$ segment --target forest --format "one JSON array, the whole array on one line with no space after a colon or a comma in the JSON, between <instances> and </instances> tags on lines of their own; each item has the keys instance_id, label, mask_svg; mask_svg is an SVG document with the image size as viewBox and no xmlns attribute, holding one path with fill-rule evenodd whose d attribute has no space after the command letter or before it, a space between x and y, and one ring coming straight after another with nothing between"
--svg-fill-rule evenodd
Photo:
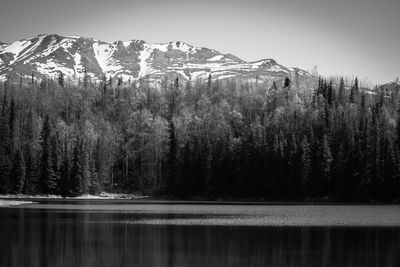
<instances>
[{"instance_id":1,"label":"forest","mask_svg":"<svg viewBox=\"0 0 400 267\"><path fill-rule=\"evenodd\" d=\"M373 93L367 92L359 86L357 78L345 84L344 78L334 82L321 78L307 84L301 84L293 78L271 83L232 79L220 81L210 78L202 82L181 81L177 78L169 80L165 78L157 87L146 78L135 82L104 78L101 82L93 83L85 76L75 85L67 80L61 72L57 79L32 79L28 82L3 82L0 86L0 194L12 194L77 196L105 192L131 193L149 196L162 196L174 199L210 199L282 201L379 202L391 202L400 200L400 124L398 92L377 91Z\"/></svg>"}]
</instances>

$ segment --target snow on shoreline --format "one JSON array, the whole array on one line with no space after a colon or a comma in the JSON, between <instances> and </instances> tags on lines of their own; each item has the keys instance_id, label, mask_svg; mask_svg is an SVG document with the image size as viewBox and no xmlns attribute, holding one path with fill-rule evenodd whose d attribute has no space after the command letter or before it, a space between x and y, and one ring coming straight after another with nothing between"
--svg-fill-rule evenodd
<instances>
[{"instance_id":1,"label":"snow on shoreline","mask_svg":"<svg viewBox=\"0 0 400 267\"><path fill-rule=\"evenodd\" d=\"M32 204L35 202L27 201L20 201L10 200L6 200L0 199L0 208L4 207L8 207L22 205L28 204Z\"/></svg>"},{"instance_id":2,"label":"snow on shoreline","mask_svg":"<svg viewBox=\"0 0 400 267\"><path fill-rule=\"evenodd\" d=\"M69 199L117 199L115 200L122 199L139 199L147 197L145 196L136 195L130 194L126 194L110 193L102 192L101 194L97 195L89 195L89 194L76 197L72 197Z\"/></svg>"},{"instance_id":3,"label":"snow on shoreline","mask_svg":"<svg viewBox=\"0 0 400 267\"><path fill-rule=\"evenodd\" d=\"M127 194L109 193L103 192L98 195L90 195L88 194L80 196L74 197L68 197L65 199L78 199L76 200L83 199L110 199L108 200L116 199L114 200L123 199L139 199L146 198L146 196L143 196L131 194ZM9 194L5 195L0 195L0 202L1 200L2 199L6 201L10 201L4 199L39 199L37 198L44 199L59 199L63 198L62 196L58 195L34 195L14 194Z\"/></svg>"},{"instance_id":4,"label":"snow on shoreline","mask_svg":"<svg viewBox=\"0 0 400 267\"><path fill-rule=\"evenodd\" d=\"M8 199L24 199L43 198L50 199L61 198L61 196L57 195L33 195L15 194L3 194L5 195L0 195L0 200L3 199L3 200Z\"/></svg>"}]
</instances>

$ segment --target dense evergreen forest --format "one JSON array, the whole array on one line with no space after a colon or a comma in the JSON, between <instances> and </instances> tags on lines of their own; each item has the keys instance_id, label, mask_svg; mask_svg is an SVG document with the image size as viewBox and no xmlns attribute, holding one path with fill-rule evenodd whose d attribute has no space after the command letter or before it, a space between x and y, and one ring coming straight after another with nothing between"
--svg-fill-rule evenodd
<instances>
[{"instance_id":1,"label":"dense evergreen forest","mask_svg":"<svg viewBox=\"0 0 400 267\"><path fill-rule=\"evenodd\" d=\"M136 82L109 79L95 84L85 77L78 85L69 85L61 73L57 80L44 79L18 83L6 82L0 85L0 193L49 194L76 196L107 191L182 198L277 200L282 201L394 201L400 199L400 138L399 98L397 92L369 94L359 88L357 79L346 87L343 79L337 83L319 79L303 88L289 78L273 84L235 80L217 81L210 76L207 81L193 83L166 79L157 87L144 78Z\"/></svg>"}]
</instances>

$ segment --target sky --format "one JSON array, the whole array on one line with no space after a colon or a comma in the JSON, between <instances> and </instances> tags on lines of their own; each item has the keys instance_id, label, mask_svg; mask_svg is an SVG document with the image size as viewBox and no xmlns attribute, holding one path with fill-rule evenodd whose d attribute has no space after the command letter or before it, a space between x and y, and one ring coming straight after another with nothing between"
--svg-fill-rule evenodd
<instances>
[{"instance_id":1,"label":"sky","mask_svg":"<svg viewBox=\"0 0 400 267\"><path fill-rule=\"evenodd\" d=\"M54 33L62 35L77 35L96 38L108 42L137 39L153 42L181 41L194 45L215 49L223 53L231 53L246 61L273 58L280 64L310 70L315 66L321 75L329 76L334 75L357 76L362 80L368 80L374 83L385 83L393 80L400 75L400 0L201 0L74 0L1 0L0 15L0 41L11 42L45 33Z\"/></svg>"}]
</instances>

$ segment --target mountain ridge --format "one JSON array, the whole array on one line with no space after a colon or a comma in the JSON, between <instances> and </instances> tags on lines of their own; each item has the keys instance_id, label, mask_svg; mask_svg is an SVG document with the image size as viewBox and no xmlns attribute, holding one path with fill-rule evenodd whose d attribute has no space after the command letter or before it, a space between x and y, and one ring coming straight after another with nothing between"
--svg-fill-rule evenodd
<instances>
[{"instance_id":1,"label":"mountain ridge","mask_svg":"<svg viewBox=\"0 0 400 267\"><path fill-rule=\"evenodd\" d=\"M308 72L298 68L284 67L272 59L263 59L256 61L247 62L229 53L225 54L213 49L195 46L182 41L172 41L165 43L148 43L143 40L117 41L109 43L91 37L69 36L64 36L56 34L40 34L35 37L24 39L8 44L0 43L0 81L21 79L30 79L32 74L37 78L49 77L54 78L61 72L71 80L76 81L82 78L85 74L95 81L101 80L105 77L120 77L127 81L147 77L151 80L159 80L166 76L180 77L185 80L191 80L206 79L210 74L216 79L224 79L240 77L249 79L272 80L279 80L287 76L310 77Z\"/></svg>"}]
</instances>

